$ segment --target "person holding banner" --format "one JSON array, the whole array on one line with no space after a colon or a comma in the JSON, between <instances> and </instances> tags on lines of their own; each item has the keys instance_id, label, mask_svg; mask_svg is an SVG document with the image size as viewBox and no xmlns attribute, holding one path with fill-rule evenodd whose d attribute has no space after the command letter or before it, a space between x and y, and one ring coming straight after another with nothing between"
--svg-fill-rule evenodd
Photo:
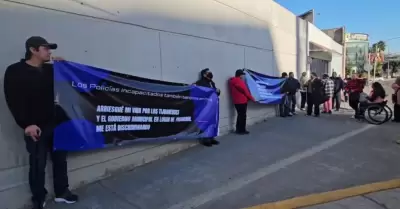
<instances>
[{"instance_id":1,"label":"person holding banner","mask_svg":"<svg viewBox=\"0 0 400 209\"><path fill-rule=\"evenodd\" d=\"M290 85L287 78L288 76L289 75L285 72L284 71L281 75L281 78L285 79L285 81L281 89L281 93L283 94L283 98L282 99L281 104L279 104L279 113L281 117L285 117L289 116L289 117L293 116L293 115L290 110L292 100L291 100L289 96L290 90Z\"/></svg>"},{"instance_id":2,"label":"person holding banner","mask_svg":"<svg viewBox=\"0 0 400 209\"><path fill-rule=\"evenodd\" d=\"M25 46L26 49L25 58L18 62L9 66L6 71L4 77L4 93L7 104L17 124L24 130L25 136L26 147L29 154L29 183L32 194L33 209L43 209L47 192L45 188L45 170L47 158L47 154L50 153L53 163L53 181L56 198L55 202L74 203L78 200L78 196L71 193L68 188L67 161L67 153L63 151L53 151L53 132L55 119L54 115L55 107L55 101L53 89L53 65L46 63L51 60L51 50L57 49L57 44L49 43L42 37L31 37L26 41ZM60 60L61 58L53 58L53 60Z\"/></svg>"},{"instance_id":3,"label":"person holding banner","mask_svg":"<svg viewBox=\"0 0 400 209\"><path fill-rule=\"evenodd\" d=\"M248 134L250 133L246 130L247 108L247 104L249 100L254 101L256 101L255 100L248 89L245 83L245 72L240 69L235 72L235 77L232 77L229 81L229 85L233 101L234 104L237 111L236 129L236 133L239 134Z\"/></svg>"},{"instance_id":4,"label":"person holding banner","mask_svg":"<svg viewBox=\"0 0 400 209\"><path fill-rule=\"evenodd\" d=\"M209 68L204 68L206 69L201 70L200 75L200 79L197 81L196 81L195 85L215 89L218 96L220 95L220 89L216 88L216 86L213 80L213 75ZM202 138L201 140L200 138L200 143L205 146L210 147L213 145L218 145L219 143L220 142L214 139L216 138Z\"/></svg>"}]
</instances>

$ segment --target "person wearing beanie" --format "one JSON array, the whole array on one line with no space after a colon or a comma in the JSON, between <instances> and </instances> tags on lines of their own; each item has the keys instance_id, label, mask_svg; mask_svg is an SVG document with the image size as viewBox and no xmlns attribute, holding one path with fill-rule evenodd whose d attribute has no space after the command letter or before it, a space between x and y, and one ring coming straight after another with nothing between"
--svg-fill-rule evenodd
<instances>
[{"instance_id":1,"label":"person wearing beanie","mask_svg":"<svg viewBox=\"0 0 400 209\"><path fill-rule=\"evenodd\" d=\"M240 69L236 71L235 75L236 76L229 79L229 86L233 102L235 106L237 112L236 129L236 133L239 134L248 134L250 133L246 130L247 108L247 104L249 100L254 101L256 101L255 100L250 93L250 92L245 82L245 74L244 70Z\"/></svg>"},{"instance_id":2,"label":"person wearing beanie","mask_svg":"<svg viewBox=\"0 0 400 209\"><path fill-rule=\"evenodd\" d=\"M206 68L200 71L200 79L197 81L196 81L195 85L210 88L215 89L216 92L219 97L220 93L220 89L216 88L216 86L213 80L213 74L210 70L209 68ZM201 138L200 141L201 144L207 147L211 147L213 145L217 145L220 143L214 138Z\"/></svg>"}]
</instances>

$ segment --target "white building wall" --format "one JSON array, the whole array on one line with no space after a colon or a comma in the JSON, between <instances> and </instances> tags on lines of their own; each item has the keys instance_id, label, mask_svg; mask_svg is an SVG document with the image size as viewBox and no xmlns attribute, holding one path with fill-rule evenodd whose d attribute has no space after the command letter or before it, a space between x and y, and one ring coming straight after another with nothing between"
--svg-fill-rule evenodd
<instances>
[{"instance_id":1,"label":"white building wall","mask_svg":"<svg viewBox=\"0 0 400 209\"><path fill-rule=\"evenodd\" d=\"M345 75L343 73L343 57L341 56L335 55L337 56L333 55L330 68L330 72L332 73L333 71L336 72L339 77L339 75L343 78L345 78Z\"/></svg>"},{"instance_id":2,"label":"white building wall","mask_svg":"<svg viewBox=\"0 0 400 209\"><path fill-rule=\"evenodd\" d=\"M309 37L309 41L316 45L317 45L326 49L334 53L338 53L336 54L342 55L343 51L343 47L339 44L336 42L326 34L315 26L314 24L310 23L308 23Z\"/></svg>"},{"instance_id":3,"label":"white building wall","mask_svg":"<svg viewBox=\"0 0 400 209\"><path fill-rule=\"evenodd\" d=\"M133 75L176 82L193 83L197 78L200 70L207 67L213 70L216 84L222 90L221 101L220 128L222 133L226 133L234 127L235 112L230 99L227 86L227 79L233 75L236 69L246 67L265 74L278 75L282 72L301 72L306 70L307 38L307 24L302 20L298 21L295 15L271 0L220 0L219 2L211 0L148 0L144 1L140 0L82 0L83 4L67 0L14 0L13 3L7 0L0 0L0 36L5 40L0 51L0 97L4 98L2 86L5 67L23 57L25 40L31 35L40 35L59 44L59 49L54 53L70 60ZM137 166L176 152L194 145L194 142L180 144L155 144L117 149L72 154L69 160L70 183L73 188L106 177L115 172ZM29 192L27 184L28 160L24 145L22 131L15 125L3 98L0 102L0 199L3 208L19 208L29 202ZM248 124L252 124L275 114L274 108L266 105L250 104L248 112Z\"/></svg>"},{"instance_id":4,"label":"white building wall","mask_svg":"<svg viewBox=\"0 0 400 209\"><path fill-rule=\"evenodd\" d=\"M325 52L310 52L311 57L323 60L329 61L328 69L327 71L330 76L334 69L338 74L342 74L343 62L343 46L336 42L325 33L320 30L314 25L312 23L308 23L309 42L320 47L325 49Z\"/></svg>"}]
</instances>

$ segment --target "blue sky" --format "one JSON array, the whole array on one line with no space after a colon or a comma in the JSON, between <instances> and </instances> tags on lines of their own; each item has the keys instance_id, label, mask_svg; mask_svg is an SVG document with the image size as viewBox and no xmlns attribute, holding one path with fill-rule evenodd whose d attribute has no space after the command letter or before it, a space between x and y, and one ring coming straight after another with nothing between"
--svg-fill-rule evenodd
<instances>
[{"instance_id":1,"label":"blue sky","mask_svg":"<svg viewBox=\"0 0 400 209\"><path fill-rule=\"evenodd\" d=\"M370 41L371 43L396 37L400 37L400 0L382 0L380 1L364 0L293 0L274 0L297 15L301 14L309 10L314 9L316 14L315 21L316 26L322 29L332 28L346 26L346 31L352 33L364 33L369 34ZM397 39L386 42L389 47L390 53L400 53L400 39Z\"/></svg>"}]
</instances>

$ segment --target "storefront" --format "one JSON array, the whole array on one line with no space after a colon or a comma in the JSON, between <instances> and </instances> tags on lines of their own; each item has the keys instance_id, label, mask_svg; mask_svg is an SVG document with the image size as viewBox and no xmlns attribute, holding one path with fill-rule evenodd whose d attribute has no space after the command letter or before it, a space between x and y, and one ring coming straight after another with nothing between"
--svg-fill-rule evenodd
<instances>
[{"instance_id":1,"label":"storefront","mask_svg":"<svg viewBox=\"0 0 400 209\"><path fill-rule=\"evenodd\" d=\"M368 55L369 45L368 36L367 34L355 33L347 33L346 36L346 72L349 73L355 73L355 72L359 73L363 71L364 71L364 67L368 62Z\"/></svg>"}]
</instances>

